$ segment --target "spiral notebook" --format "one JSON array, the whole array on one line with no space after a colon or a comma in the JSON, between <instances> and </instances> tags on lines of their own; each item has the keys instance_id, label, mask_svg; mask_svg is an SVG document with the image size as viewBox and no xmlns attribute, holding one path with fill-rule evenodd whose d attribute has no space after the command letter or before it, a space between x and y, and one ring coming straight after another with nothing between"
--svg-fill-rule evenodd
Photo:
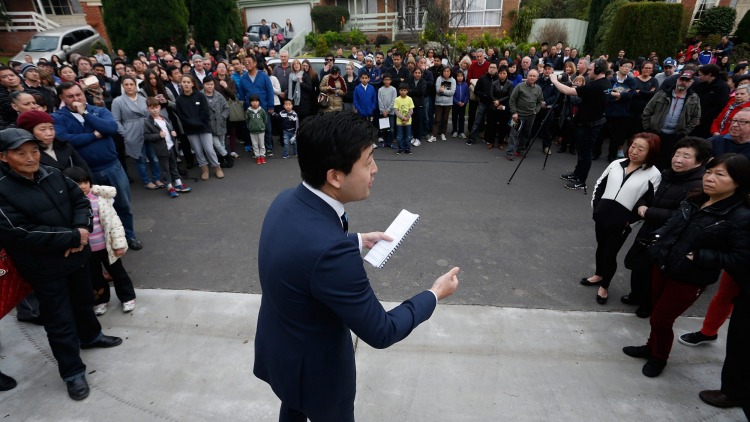
<instances>
[{"instance_id":1,"label":"spiral notebook","mask_svg":"<svg viewBox=\"0 0 750 422\"><path fill-rule=\"evenodd\" d=\"M394 239L391 241L382 240L376 243L374 247L367 254L364 259L375 267L382 268L395 251L400 245L419 219L419 215L411 213L404 208L385 231L385 233Z\"/></svg>"}]
</instances>

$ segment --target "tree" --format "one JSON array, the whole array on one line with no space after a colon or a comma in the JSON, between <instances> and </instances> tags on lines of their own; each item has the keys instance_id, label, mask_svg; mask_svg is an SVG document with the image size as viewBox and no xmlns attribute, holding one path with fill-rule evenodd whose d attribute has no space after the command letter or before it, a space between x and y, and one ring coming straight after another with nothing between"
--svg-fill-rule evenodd
<instances>
[{"instance_id":1,"label":"tree","mask_svg":"<svg viewBox=\"0 0 750 422\"><path fill-rule=\"evenodd\" d=\"M618 10L624 5L629 3L629 0L613 0L604 10L599 20L599 28L592 46L592 56L597 56L605 52L605 45L615 16Z\"/></svg>"},{"instance_id":2,"label":"tree","mask_svg":"<svg viewBox=\"0 0 750 422\"><path fill-rule=\"evenodd\" d=\"M746 13L740 21L736 30L734 34L738 41L742 43L750 43L750 13Z\"/></svg>"},{"instance_id":3,"label":"tree","mask_svg":"<svg viewBox=\"0 0 750 422\"><path fill-rule=\"evenodd\" d=\"M137 51L145 50L148 46L163 47L173 44L181 45L185 42L187 35L188 11L184 0L141 0L137 1L127 0L102 0L103 18L113 49L123 49L129 56L134 56Z\"/></svg>"},{"instance_id":4,"label":"tree","mask_svg":"<svg viewBox=\"0 0 750 422\"><path fill-rule=\"evenodd\" d=\"M647 56L649 52L656 51L659 56L666 57L674 53L680 44L680 30L665 31L664 28L679 28L682 20L683 6L679 4L670 4L659 2L637 2L624 5L618 10L612 23L609 34L605 43L605 52L614 57L619 50L625 50L629 57Z\"/></svg>"},{"instance_id":5,"label":"tree","mask_svg":"<svg viewBox=\"0 0 750 422\"><path fill-rule=\"evenodd\" d=\"M192 34L196 41L205 46L212 46L214 40L218 40L223 46L230 38L236 40L241 39L244 33L239 10L236 0L211 0L209 3L204 0L187 0L187 4L189 12L189 23L193 29Z\"/></svg>"},{"instance_id":6,"label":"tree","mask_svg":"<svg viewBox=\"0 0 750 422\"><path fill-rule=\"evenodd\" d=\"M589 24L587 30L584 49L588 51L592 50L595 46L595 39L600 27L600 18L603 14L605 9L610 2L610 0L591 0L589 11L588 20Z\"/></svg>"},{"instance_id":7,"label":"tree","mask_svg":"<svg viewBox=\"0 0 750 422\"><path fill-rule=\"evenodd\" d=\"M736 12L733 8L725 6L719 6L710 8L704 11L699 21L695 24L698 34L705 36L711 34L716 34L727 35L731 33L736 19Z\"/></svg>"}]
</instances>

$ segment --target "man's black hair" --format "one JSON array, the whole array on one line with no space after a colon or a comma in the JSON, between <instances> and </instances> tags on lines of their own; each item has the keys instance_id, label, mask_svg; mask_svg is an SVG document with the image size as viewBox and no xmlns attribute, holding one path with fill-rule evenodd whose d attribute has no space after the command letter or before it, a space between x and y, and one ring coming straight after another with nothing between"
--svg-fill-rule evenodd
<instances>
[{"instance_id":1,"label":"man's black hair","mask_svg":"<svg viewBox=\"0 0 750 422\"><path fill-rule=\"evenodd\" d=\"M80 87L77 83L73 82L62 82L57 88L57 94L58 96L62 96L63 92L74 87Z\"/></svg>"},{"instance_id":2,"label":"man's black hair","mask_svg":"<svg viewBox=\"0 0 750 422\"><path fill-rule=\"evenodd\" d=\"M323 187L326 181L328 170L333 169L349 174L355 164L360 158L364 150L372 145L377 138L377 132L371 123L354 113L340 111L322 114L306 119L299 128L297 136L298 150L298 160L302 179L314 188L319 189Z\"/></svg>"}]
</instances>

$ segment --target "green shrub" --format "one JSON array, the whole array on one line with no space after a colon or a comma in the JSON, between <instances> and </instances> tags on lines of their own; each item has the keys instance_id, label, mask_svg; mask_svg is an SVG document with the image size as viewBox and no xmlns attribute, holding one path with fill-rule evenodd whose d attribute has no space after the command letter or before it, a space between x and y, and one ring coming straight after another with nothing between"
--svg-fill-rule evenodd
<instances>
[{"instance_id":1,"label":"green shrub","mask_svg":"<svg viewBox=\"0 0 750 422\"><path fill-rule=\"evenodd\" d=\"M330 53L329 45L326 41L325 37L319 37L316 44L315 45L315 53L317 57L324 57L328 54Z\"/></svg>"},{"instance_id":2,"label":"green shrub","mask_svg":"<svg viewBox=\"0 0 750 422\"><path fill-rule=\"evenodd\" d=\"M727 35L731 33L736 19L736 12L733 8L725 6L716 6L708 9L704 11L699 21L695 25L698 34L705 36L711 34L716 34Z\"/></svg>"},{"instance_id":3,"label":"green shrub","mask_svg":"<svg viewBox=\"0 0 750 422\"><path fill-rule=\"evenodd\" d=\"M602 24L601 20L600 20L607 6L610 4L611 0L591 0L589 11L588 20L589 24L587 30L584 49L587 51L593 50L596 46L596 37Z\"/></svg>"},{"instance_id":4,"label":"green shrub","mask_svg":"<svg viewBox=\"0 0 750 422\"><path fill-rule=\"evenodd\" d=\"M605 44L610 32L615 15L622 6L629 3L629 0L613 0L604 10L599 20L598 30L593 41L593 44L589 46L592 50L593 56L600 56L605 50Z\"/></svg>"},{"instance_id":5,"label":"green shrub","mask_svg":"<svg viewBox=\"0 0 750 422\"><path fill-rule=\"evenodd\" d=\"M354 29L346 33L348 40L347 44L360 46L367 43L367 38L365 34L361 30L357 29Z\"/></svg>"},{"instance_id":6,"label":"green shrub","mask_svg":"<svg viewBox=\"0 0 750 422\"><path fill-rule=\"evenodd\" d=\"M379 45L389 44L390 43L390 39L388 36L381 34L380 34L375 37L374 44Z\"/></svg>"},{"instance_id":7,"label":"green shrub","mask_svg":"<svg viewBox=\"0 0 750 422\"><path fill-rule=\"evenodd\" d=\"M521 8L517 13L511 28L511 36L514 40L523 41L527 41L533 24L533 21L539 13L539 9L536 7L531 7L527 6Z\"/></svg>"},{"instance_id":8,"label":"green shrub","mask_svg":"<svg viewBox=\"0 0 750 422\"><path fill-rule=\"evenodd\" d=\"M102 0L103 18L113 49L123 49L131 58L137 52L148 46L167 46L174 43L179 48L184 45L187 38L188 28L188 10L183 0L142 0L138 1L126 0ZM159 22L155 26L152 22Z\"/></svg>"},{"instance_id":9,"label":"green shrub","mask_svg":"<svg viewBox=\"0 0 750 422\"><path fill-rule=\"evenodd\" d=\"M349 12L346 8L335 6L314 6L311 11L311 17L315 25L316 29L319 33L324 33L328 31L341 31L344 23L349 20L350 16Z\"/></svg>"},{"instance_id":10,"label":"green shrub","mask_svg":"<svg viewBox=\"0 0 750 422\"><path fill-rule=\"evenodd\" d=\"M314 32L309 32L305 37L305 43L307 48L310 49L314 48L316 46L318 38L320 37L320 35Z\"/></svg>"},{"instance_id":11,"label":"green shrub","mask_svg":"<svg viewBox=\"0 0 750 422\"><path fill-rule=\"evenodd\" d=\"M738 43L746 43L750 42L750 13L746 13L740 21L734 35L736 38Z\"/></svg>"},{"instance_id":12,"label":"green shrub","mask_svg":"<svg viewBox=\"0 0 750 422\"><path fill-rule=\"evenodd\" d=\"M665 31L664 28L679 28L682 20L683 6L679 4L674 4L646 2L626 4L618 10L612 23L610 31L604 46L605 52L616 58L616 53L621 49L625 50L629 57L648 56L649 52L654 51L661 57L671 56L679 47L680 37L679 31Z\"/></svg>"},{"instance_id":13,"label":"green shrub","mask_svg":"<svg viewBox=\"0 0 750 422\"><path fill-rule=\"evenodd\" d=\"M103 43L99 41L97 41L91 46L90 51L90 55L92 56L96 54L96 52L97 48L101 48L105 53L109 53L109 48Z\"/></svg>"},{"instance_id":14,"label":"green shrub","mask_svg":"<svg viewBox=\"0 0 750 422\"><path fill-rule=\"evenodd\" d=\"M410 49L410 47L406 45L403 41L396 41L393 45L404 57L406 54Z\"/></svg>"},{"instance_id":15,"label":"green shrub","mask_svg":"<svg viewBox=\"0 0 750 422\"><path fill-rule=\"evenodd\" d=\"M244 32L239 10L236 0L211 0L211 7L206 7L206 2L203 0L185 0L189 13L189 24L193 29L193 35L196 41L201 44L207 49L213 46L214 40L218 40L222 46L225 45L228 39L240 40ZM133 2L138 5L141 2Z\"/></svg>"},{"instance_id":16,"label":"green shrub","mask_svg":"<svg viewBox=\"0 0 750 422\"><path fill-rule=\"evenodd\" d=\"M745 42L742 43L738 44L733 48L733 53L732 58L735 63L742 61L750 61L750 44Z\"/></svg>"},{"instance_id":17,"label":"green shrub","mask_svg":"<svg viewBox=\"0 0 750 422\"><path fill-rule=\"evenodd\" d=\"M710 34L703 37L702 36L703 44L709 45L713 47L717 46L721 41L722 35L718 34Z\"/></svg>"}]
</instances>

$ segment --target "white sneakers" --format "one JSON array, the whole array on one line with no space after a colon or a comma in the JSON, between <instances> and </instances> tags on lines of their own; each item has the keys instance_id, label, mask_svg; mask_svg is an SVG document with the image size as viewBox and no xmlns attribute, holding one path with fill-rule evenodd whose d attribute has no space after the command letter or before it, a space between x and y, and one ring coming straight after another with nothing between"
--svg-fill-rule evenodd
<instances>
[{"instance_id":1,"label":"white sneakers","mask_svg":"<svg viewBox=\"0 0 750 422\"><path fill-rule=\"evenodd\" d=\"M131 300L123 303L123 312L126 313L132 312L135 308L135 300Z\"/></svg>"},{"instance_id":2,"label":"white sneakers","mask_svg":"<svg viewBox=\"0 0 750 422\"><path fill-rule=\"evenodd\" d=\"M412 138L412 145L416 147L419 147L421 145L421 141L420 143L419 139L414 138L413 140Z\"/></svg>"},{"instance_id":3,"label":"white sneakers","mask_svg":"<svg viewBox=\"0 0 750 422\"><path fill-rule=\"evenodd\" d=\"M440 137L441 135L441 140L444 141L446 141L446 137L445 134L441 134Z\"/></svg>"},{"instance_id":4,"label":"white sneakers","mask_svg":"<svg viewBox=\"0 0 750 422\"><path fill-rule=\"evenodd\" d=\"M458 133L457 132L453 132L452 134L452 138L456 138L458 137Z\"/></svg>"},{"instance_id":5,"label":"white sneakers","mask_svg":"<svg viewBox=\"0 0 750 422\"><path fill-rule=\"evenodd\" d=\"M377 149L378 148L378 144L377 143L373 143L372 145L373 149Z\"/></svg>"},{"instance_id":6,"label":"white sneakers","mask_svg":"<svg viewBox=\"0 0 750 422\"><path fill-rule=\"evenodd\" d=\"M103 303L94 306L94 311L95 315L99 316L104 315L107 311L107 303Z\"/></svg>"},{"instance_id":7,"label":"white sneakers","mask_svg":"<svg viewBox=\"0 0 750 422\"><path fill-rule=\"evenodd\" d=\"M466 135L463 133L462 133L458 136L462 139L466 139Z\"/></svg>"},{"instance_id":8,"label":"white sneakers","mask_svg":"<svg viewBox=\"0 0 750 422\"><path fill-rule=\"evenodd\" d=\"M428 143L431 143L436 141L436 137L432 135L430 135L430 136L427 140Z\"/></svg>"}]
</instances>

